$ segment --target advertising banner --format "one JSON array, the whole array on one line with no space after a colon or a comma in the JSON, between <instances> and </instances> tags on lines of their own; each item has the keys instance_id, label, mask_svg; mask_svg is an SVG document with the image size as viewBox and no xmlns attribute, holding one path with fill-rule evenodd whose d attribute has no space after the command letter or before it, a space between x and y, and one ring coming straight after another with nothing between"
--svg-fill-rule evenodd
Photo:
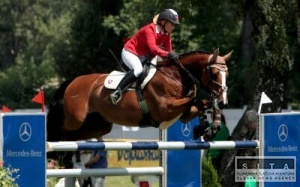
<instances>
[{"instance_id":1,"label":"advertising banner","mask_svg":"<svg viewBox=\"0 0 300 187\"><path fill-rule=\"evenodd\" d=\"M171 187L185 186L192 187L201 187L201 150L165 150L166 156L166 186ZM167 133L166 135L167 141L193 141L193 130L194 126L199 124L199 118L195 118L187 123L183 123L180 121L175 122L174 124L167 129Z\"/></svg>"},{"instance_id":2,"label":"advertising banner","mask_svg":"<svg viewBox=\"0 0 300 187\"><path fill-rule=\"evenodd\" d=\"M263 170L268 172L270 180L264 180L264 187L283 187L281 186L289 187L300 186L300 161L299 163L300 155L298 149L300 145L300 113L282 113L280 114L268 114L262 115L262 122L260 134L260 138L263 138L263 142L261 146L261 155L265 157L270 156L276 156L276 158L282 158L284 164L273 162L272 168L268 168L268 170ZM295 158L295 164L292 159L289 163L288 160L290 158ZM279 170L281 172L275 172ZM275 175L270 175L273 173Z\"/></svg>"},{"instance_id":3,"label":"advertising banner","mask_svg":"<svg viewBox=\"0 0 300 187\"><path fill-rule=\"evenodd\" d=\"M2 116L3 128L3 153L4 167L9 168L17 169L19 171L13 175L15 176L17 184L21 187L30 187L28 186L45 187L46 185L46 139L45 118L45 114L12 114L8 113Z\"/></svg>"}]
</instances>

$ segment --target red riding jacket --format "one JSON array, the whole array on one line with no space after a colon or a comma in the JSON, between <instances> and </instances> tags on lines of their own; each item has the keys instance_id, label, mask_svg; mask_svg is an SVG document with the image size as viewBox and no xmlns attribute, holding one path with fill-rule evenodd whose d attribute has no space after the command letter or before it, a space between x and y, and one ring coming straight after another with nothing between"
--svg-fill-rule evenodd
<instances>
[{"instance_id":1,"label":"red riding jacket","mask_svg":"<svg viewBox=\"0 0 300 187\"><path fill-rule=\"evenodd\" d=\"M163 57L167 56L168 52L172 51L172 47L170 34L169 33L165 33L162 31L160 31L160 29L156 24L152 23L150 23L142 28L131 38L126 42L124 48L128 51L138 56L142 56L149 55L152 57L157 55Z\"/></svg>"}]
</instances>

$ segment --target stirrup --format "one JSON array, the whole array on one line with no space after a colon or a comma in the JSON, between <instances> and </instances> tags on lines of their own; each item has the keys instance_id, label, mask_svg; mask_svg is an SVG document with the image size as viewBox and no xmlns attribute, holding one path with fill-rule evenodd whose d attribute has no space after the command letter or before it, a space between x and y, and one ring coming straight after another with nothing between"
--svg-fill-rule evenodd
<instances>
[{"instance_id":1,"label":"stirrup","mask_svg":"<svg viewBox=\"0 0 300 187\"><path fill-rule=\"evenodd\" d=\"M114 93L110 94L110 99L111 97L112 104L117 105L117 104L120 100L122 96L122 92L120 90L116 90Z\"/></svg>"}]
</instances>

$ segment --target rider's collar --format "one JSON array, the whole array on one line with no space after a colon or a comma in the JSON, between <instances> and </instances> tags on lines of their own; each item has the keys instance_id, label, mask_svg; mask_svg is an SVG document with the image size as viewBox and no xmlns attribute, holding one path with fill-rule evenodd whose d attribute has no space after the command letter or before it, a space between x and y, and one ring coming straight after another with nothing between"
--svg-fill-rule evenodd
<instances>
[{"instance_id":1,"label":"rider's collar","mask_svg":"<svg viewBox=\"0 0 300 187\"><path fill-rule=\"evenodd\" d=\"M158 24L156 24L156 33L159 34L164 34L169 35L169 33L165 32L164 31L162 28L163 27Z\"/></svg>"}]
</instances>

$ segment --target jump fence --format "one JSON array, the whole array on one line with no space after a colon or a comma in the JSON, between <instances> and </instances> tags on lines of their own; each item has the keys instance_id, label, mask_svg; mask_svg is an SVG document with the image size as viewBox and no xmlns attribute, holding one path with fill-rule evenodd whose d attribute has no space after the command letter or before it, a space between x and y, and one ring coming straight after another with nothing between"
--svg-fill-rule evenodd
<instances>
[{"instance_id":1,"label":"jump fence","mask_svg":"<svg viewBox=\"0 0 300 187\"><path fill-rule=\"evenodd\" d=\"M227 141L205 142L198 142L200 141L190 142L177 141L169 142L162 141L154 142L144 142L140 141L136 142L70 142L47 142L47 152L56 151L70 151L93 150L188 150L211 149L230 149L259 148L259 141L255 140L251 141ZM118 168L96 169L47 169L46 173L47 177L72 177L95 176L113 176L136 175L160 175L164 174L164 167L139 167L137 168Z\"/></svg>"}]
</instances>

